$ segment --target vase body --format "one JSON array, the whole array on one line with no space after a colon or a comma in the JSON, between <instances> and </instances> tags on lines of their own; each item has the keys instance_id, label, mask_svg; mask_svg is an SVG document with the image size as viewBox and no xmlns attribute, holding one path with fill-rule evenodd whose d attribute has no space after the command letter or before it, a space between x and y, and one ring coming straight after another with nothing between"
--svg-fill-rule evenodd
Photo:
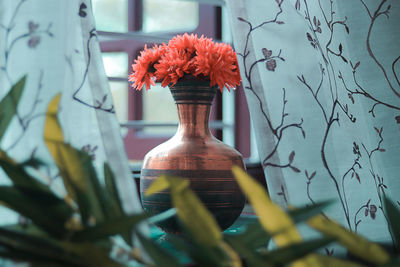
<instances>
[{"instance_id":1,"label":"vase body","mask_svg":"<svg viewBox=\"0 0 400 267\"><path fill-rule=\"evenodd\" d=\"M245 198L233 176L231 171L233 164L245 168L242 157L240 153L215 138L211 133L208 126L211 104L217 88L210 88L209 82L182 81L170 88L178 110L179 120L178 130L172 138L148 152L145 156L141 172L140 187L142 204L145 211L153 215L160 213L172 207L169 192L165 191L146 197L144 193L154 180L163 174L190 179L190 187L196 194L216 219L222 230L226 229L238 218L245 204ZM172 218L157 224L165 232L174 233L181 232L176 219Z\"/></svg>"}]
</instances>

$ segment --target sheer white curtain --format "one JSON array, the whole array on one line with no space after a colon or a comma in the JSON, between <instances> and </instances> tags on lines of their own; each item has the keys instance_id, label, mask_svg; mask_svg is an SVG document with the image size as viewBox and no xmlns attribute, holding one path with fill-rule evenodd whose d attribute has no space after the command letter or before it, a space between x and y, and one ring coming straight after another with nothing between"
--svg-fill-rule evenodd
<instances>
[{"instance_id":1,"label":"sheer white curtain","mask_svg":"<svg viewBox=\"0 0 400 267\"><path fill-rule=\"evenodd\" d=\"M0 98L7 94L11 87L23 76L27 75L26 86L17 113L1 142L1 148L20 161L28 158L34 153L35 157L46 160L51 163L51 158L43 140L44 115L49 101L58 93L62 93L59 114L66 141L75 147L88 151L92 155L100 173L102 173L103 163L108 162L115 174L126 212L130 213L141 210L140 203L128 163L114 110L114 106L102 63L91 7L90 0L0 0ZM17 216L3 208L0 212L0 223L14 222ZM56 187L60 182L55 169L50 168L44 170L50 181ZM1 173L0 182L9 183L8 179Z\"/></svg>"},{"instance_id":2,"label":"sheer white curtain","mask_svg":"<svg viewBox=\"0 0 400 267\"><path fill-rule=\"evenodd\" d=\"M400 23L400 1L294 0L228 0L235 47L238 56L242 78L255 130L260 157L264 168L271 198L282 206L309 204L332 198L336 203L326 210L327 215L337 220L350 229L376 241L391 243L391 239L382 208L382 197L387 195L400 206L400 184L399 180L400 138L400 33L397 28Z\"/></svg>"}]
</instances>

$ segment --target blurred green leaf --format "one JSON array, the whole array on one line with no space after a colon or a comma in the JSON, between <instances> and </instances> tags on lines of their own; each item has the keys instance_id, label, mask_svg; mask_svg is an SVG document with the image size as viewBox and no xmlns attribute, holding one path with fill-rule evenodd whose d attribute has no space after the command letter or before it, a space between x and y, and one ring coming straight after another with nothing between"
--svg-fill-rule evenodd
<instances>
[{"instance_id":1,"label":"blurred green leaf","mask_svg":"<svg viewBox=\"0 0 400 267\"><path fill-rule=\"evenodd\" d=\"M60 125L58 121L58 113L59 103L61 98L61 94L59 93L52 99L48 105L46 115L46 120L44 130L44 138L50 152L53 156L57 155L57 151L51 146L55 143L63 143L64 141L62 130Z\"/></svg>"},{"instance_id":2,"label":"blurred green leaf","mask_svg":"<svg viewBox=\"0 0 400 267\"><path fill-rule=\"evenodd\" d=\"M400 267L400 256L396 255L398 256L396 256L392 258L391 259L390 261L385 264L381 265L381 267Z\"/></svg>"},{"instance_id":3,"label":"blurred green leaf","mask_svg":"<svg viewBox=\"0 0 400 267\"><path fill-rule=\"evenodd\" d=\"M219 247L218 246L218 250L222 250L221 251L225 257L221 258L223 259L227 259L225 261L221 261L221 266L241 267L243 266L242 263L242 261L239 255L230 245L223 241Z\"/></svg>"},{"instance_id":4,"label":"blurred green leaf","mask_svg":"<svg viewBox=\"0 0 400 267\"><path fill-rule=\"evenodd\" d=\"M12 259L46 262L62 264L65 266L83 266L77 257L63 250L59 245L47 238L34 236L8 229L0 228L0 256Z\"/></svg>"},{"instance_id":5,"label":"blurred green leaf","mask_svg":"<svg viewBox=\"0 0 400 267\"><path fill-rule=\"evenodd\" d=\"M10 240L10 245L14 248L23 247L21 248L30 247L34 250L48 249L54 252L62 252L62 250L56 243L51 241L50 237L45 237L43 236L39 237L31 235L15 230L11 229L11 226L8 226L8 228L0 227L0 235L1 243L4 244L8 243Z\"/></svg>"},{"instance_id":6,"label":"blurred green leaf","mask_svg":"<svg viewBox=\"0 0 400 267\"><path fill-rule=\"evenodd\" d=\"M206 245L197 243L192 237L190 233L185 228L185 226L182 226L185 230L186 235L188 238L184 240L178 236L171 237L170 241L172 244L178 251L186 253L194 262L200 266L205 266L209 267L218 266L232 266L229 259L223 249L219 247L210 247Z\"/></svg>"},{"instance_id":7,"label":"blurred green leaf","mask_svg":"<svg viewBox=\"0 0 400 267\"><path fill-rule=\"evenodd\" d=\"M237 252L240 256L245 262L247 266L262 267L274 266L274 265L267 257L263 257L253 249L249 247L234 236L225 236L225 239L230 246L237 251Z\"/></svg>"},{"instance_id":8,"label":"blurred green leaf","mask_svg":"<svg viewBox=\"0 0 400 267\"><path fill-rule=\"evenodd\" d=\"M73 212L72 208L61 199L56 196L49 188L49 187L28 174L24 169L22 165L14 163L7 155L3 152L3 156L0 160L0 165L10 179L14 184L16 189L17 189L25 196L35 202L39 205L43 205L43 208L48 212L52 212L57 220L61 221L62 225L70 218Z\"/></svg>"},{"instance_id":9,"label":"blurred green leaf","mask_svg":"<svg viewBox=\"0 0 400 267\"><path fill-rule=\"evenodd\" d=\"M110 253L110 249L102 247L92 243L70 243L64 242L63 247L68 251L70 251L80 256L84 260L86 264L83 266L104 267L123 267L124 265L119 263L115 261L109 257Z\"/></svg>"},{"instance_id":10,"label":"blurred green leaf","mask_svg":"<svg viewBox=\"0 0 400 267\"><path fill-rule=\"evenodd\" d=\"M14 116L15 115L17 114L17 107L24 89L27 75L25 75L15 84L12 87L5 97L1 100L0 105L0 140L1 140L5 133L7 129L9 124Z\"/></svg>"},{"instance_id":11,"label":"blurred green leaf","mask_svg":"<svg viewBox=\"0 0 400 267\"><path fill-rule=\"evenodd\" d=\"M0 256L2 259L6 259L14 261L16 263L29 262L29 266L36 267L88 267L82 263L78 262L74 263L74 259L67 259L63 261L55 260L34 254L23 252L12 250L7 248L0 245Z\"/></svg>"},{"instance_id":12,"label":"blurred green leaf","mask_svg":"<svg viewBox=\"0 0 400 267\"><path fill-rule=\"evenodd\" d=\"M10 224L2 226L1 225L1 229L14 232L23 234L24 235L35 237L40 239L44 239L46 241L53 242L50 235L40 228L34 224L30 222L27 224Z\"/></svg>"},{"instance_id":13,"label":"blurred green leaf","mask_svg":"<svg viewBox=\"0 0 400 267\"><path fill-rule=\"evenodd\" d=\"M258 220L257 222L251 224L247 226L247 228L242 233L231 235L233 234L226 234L223 236L231 236L239 242L245 246L252 250L254 250L263 246L266 246L269 242L272 236L268 233L266 231L261 224L260 224Z\"/></svg>"},{"instance_id":14,"label":"blurred green leaf","mask_svg":"<svg viewBox=\"0 0 400 267\"><path fill-rule=\"evenodd\" d=\"M44 132L45 143L55 162L58 167L66 189L70 197L76 201L79 207L83 223L88 226L90 217L92 214L98 223L104 220L104 216L102 208L101 199L97 194L99 191L99 184L94 170L92 165L91 158L85 153L72 147L68 144L64 143L62 130L58 121L57 115L60 98L60 93L49 103L47 111Z\"/></svg>"},{"instance_id":15,"label":"blurred green leaf","mask_svg":"<svg viewBox=\"0 0 400 267\"><path fill-rule=\"evenodd\" d=\"M385 194L384 199L384 208L388 222L389 226L391 230L392 237L396 245L396 249L397 253L400 253L400 211L396 205L388 198L387 198Z\"/></svg>"},{"instance_id":16,"label":"blurred green leaf","mask_svg":"<svg viewBox=\"0 0 400 267\"><path fill-rule=\"evenodd\" d=\"M63 134L57 118L59 101L60 101L61 94L57 94L51 101L48 106L46 116L46 120L44 130L44 137L46 145L58 168L69 196L76 201L79 207L82 219L85 224L88 222L91 211L89 201L85 193L86 189L85 180L83 178L85 174L83 167L81 165L80 159L76 150L69 145L64 143Z\"/></svg>"},{"instance_id":17,"label":"blurred green leaf","mask_svg":"<svg viewBox=\"0 0 400 267\"><path fill-rule=\"evenodd\" d=\"M272 237L278 246L282 246L301 241L301 237L296 228L293 221L291 219L279 206L272 202L263 187L244 172L240 167L234 166L233 171L235 177L238 182L240 187L247 197L259 219L262 226L270 233L277 233Z\"/></svg>"},{"instance_id":18,"label":"blurred green leaf","mask_svg":"<svg viewBox=\"0 0 400 267\"><path fill-rule=\"evenodd\" d=\"M155 224L162 221L166 220L175 216L176 216L177 212L175 208L171 208L159 214L153 216L148 219L148 222L151 223Z\"/></svg>"},{"instance_id":19,"label":"blurred green leaf","mask_svg":"<svg viewBox=\"0 0 400 267\"><path fill-rule=\"evenodd\" d=\"M18 164L11 159L4 151L0 151L0 167L2 168L14 185L18 186L22 186L27 188L31 187L33 189L47 193L52 193L48 186L42 183L33 177L28 174L25 170L22 164Z\"/></svg>"},{"instance_id":20,"label":"blurred green leaf","mask_svg":"<svg viewBox=\"0 0 400 267\"><path fill-rule=\"evenodd\" d=\"M103 168L104 172L105 186L105 193L107 200L107 216L110 218L117 218L125 216L122 205L117 188L115 176L110 167L107 163L104 163ZM129 230L121 234L126 243L132 246L133 245L132 240L132 232L133 231Z\"/></svg>"},{"instance_id":21,"label":"blurred green leaf","mask_svg":"<svg viewBox=\"0 0 400 267\"><path fill-rule=\"evenodd\" d=\"M74 212L72 208L63 200L59 198L49 191L49 193L26 187L20 186L14 186L19 191L28 199L30 199L30 202L35 204L41 207L42 213L47 214L51 214L55 222L59 223L63 227L67 221L71 218Z\"/></svg>"},{"instance_id":22,"label":"blurred green leaf","mask_svg":"<svg viewBox=\"0 0 400 267\"><path fill-rule=\"evenodd\" d=\"M290 245L286 247L279 248L275 250L269 251L266 253L262 253L262 258L267 259L276 264L287 264L293 261L303 257L310 253L315 252L316 250L321 248L332 242L334 240L331 238L320 238Z\"/></svg>"},{"instance_id":23,"label":"blurred green leaf","mask_svg":"<svg viewBox=\"0 0 400 267\"><path fill-rule=\"evenodd\" d=\"M75 187L82 191L86 189L84 184L81 178L84 176L84 172L74 148L64 143L63 133L57 117L58 113L58 107L61 95L62 94L57 94L51 101L48 106L46 116L46 120L44 130L44 137L46 145L56 164L62 176L65 187L70 197L77 201L77 196L74 189Z\"/></svg>"},{"instance_id":24,"label":"blurred green leaf","mask_svg":"<svg viewBox=\"0 0 400 267\"><path fill-rule=\"evenodd\" d=\"M34 201L29 197L25 195L15 188L10 186L0 186L0 204L4 204L8 207L14 210L24 216L30 219L38 226L45 231L56 237L62 237L65 233L64 222L63 218L59 218L64 216L64 208L62 205L61 208L56 204L53 206L44 206ZM54 216L49 216L50 213Z\"/></svg>"},{"instance_id":25,"label":"blurred green leaf","mask_svg":"<svg viewBox=\"0 0 400 267\"><path fill-rule=\"evenodd\" d=\"M324 234L325 236L334 238L336 240L348 249L351 253L360 258L368 262L380 265L387 263L390 259L389 255L382 247L375 243L373 243L358 235L346 229L337 223L332 220L325 217L321 215L318 215L308 220L308 224L313 228Z\"/></svg>"},{"instance_id":26,"label":"blurred green leaf","mask_svg":"<svg viewBox=\"0 0 400 267\"><path fill-rule=\"evenodd\" d=\"M109 204L105 191L102 187L99 180L96 172L93 166L92 158L86 153L77 149L76 152L80 159L81 165L84 170L84 177L82 177L86 185L86 194L88 198L90 205L92 213L97 222L103 222L108 217L112 217L110 213Z\"/></svg>"},{"instance_id":27,"label":"blurred green leaf","mask_svg":"<svg viewBox=\"0 0 400 267\"><path fill-rule=\"evenodd\" d=\"M233 166L232 171L240 187L247 197L259 219L262 226L270 233L274 233L272 238L279 248L281 247L296 243L301 242L302 238L296 228L294 223L288 214L276 204L271 201L263 186L250 177L243 169L237 166ZM309 255L292 263L293 266L324 266L317 261L313 255Z\"/></svg>"},{"instance_id":28,"label":"blurred green leaf","mask_svg":"<svg viewBox=\"0 0 400 267\"><path fill-rule=\"evenodd\" d=\"M141 233L137 232L137 236L138 236L140 242L145 250L153 260L156 265L156 266L165 267L177 267L181 266L177 260L171 255L169 254L160 247L151 241L144 237Z\"/></svg>"},{"instance_id":29,"label":"blurred green leaf","mask_svg":"<svg viewBox=\"0 0 400 267\"><path fill-rule=\"evenodd\" d=\"M162 191L167 189L171 189L172 192L172 187L175 188L179 187L180 185L185 183L183 179L172 177L167 176L163 175L165 176L161 176L152 183L150 187L148 187L145 193L145 197Z\"/></svg>"},{"instance_id":30,"label":"blurred green leaf","mask_svg":"<svg viewBox=\"0 0 400 267\"><path fill-rule=\"evenodd\" d=\"M110 216L116 217L120 217L124 216L124 214L121 201L120 201L118 192L117 187L115 181L115 177L110 167L107 163L104 163L103 170L104 168L104 173L106 189L107 192L109 197L109 206L108 208L114 213Z\"/></svg>"},{"instance_id":31,"label":"blurred green leaf","mask_svg":"<svg viewBox=\"0 0 400 267\"><path fill-rule=\"evenodd\" d=\"M200 244L205 244L211 247L218 246L222 238L221 230L214 218L204 206L197 196L190 190L188 180L173 177L161 176L153 182L146 193L147 194L158 192L158 190L163 190L170 187L173 205L177 210L178 216L187 229ZM207 235L204 234L205 231Z\"/></svg>"},{"instance_id":32,"label":"blurred green leaf","mask_svg":"<svg viewBox=\"0 0 400 267\"><path fill-rule=\"evenodd\" d=\"M119 218L111 219L105 222L92 226L87 227L83 230L75 232L71 240L78 242L86 242L100 240L108 237L114 235L126 232L133 228L136 224L147 218L147 215L143 214L139 214L133 215L126 216Z\"/></svg>"},{"instance_id":33,"label":"blurred green leaf","mask_svg":"<svg viewBox=\"0 0 400 267\"><path fill-rule=\"evenodd\" d=\"M89 225L90 216L93 215L97 222L102 222L104 218L101 202L96 193L96 187L99 185L93 182L97 177L92 177L95 175L90 157L82 151L78 150L67 144L59 143L56 148L59 152L55 159L56 161L65 185L70 188L69 193L73 193L77 202L82 218L82 220L85 225Z\"/></svg>"},{"instance_id":34,"label":"blurred green leaf","mask_svg":"<svg viewBox=\"0 0 400 267\"><path fill-rule=\"evenodd\" d=\"M299 207L294 209L288 210L288 213L295 223L297 223L305 221L312 217L319 214L327 207L331 205L335 201L329 200L327 201L323 201L309 206Z\"/></svg>"},{"instance_id":35,"label":"blurred green leaf","mask_svg":"<svg viewBox=\"0 0 400 267\"><path fill-rule=\"evenodd\" d=\"M340 259L332 257L314 254L315 259L323 265L320 266L329 267L365 267L365 265L356 263L357 262L353 262L346 260Z\"/></svg>"},{"instance_id":36,"label":"blurred green leaf","mask_svg":"<svg viewBox=\"0 0 400 267\"><path fill-rule=\"evenodd\" d=\"M23 167L32 167L36 169L41 166L45 166L46 164L45 162L39 159L33 158L32 157L30 158L29 159L22 162L19 164Z\"/></svg>"},{"instance_id":37,"label":"blurred green leaf","mask_svg":"<svg viewBox=\"0 0 400 267\"><path fill-rule=\"evenodd\" d=\"M61 199L57 196L51 192L45 192L41 190L38 190L34 188L25 186L14 186L14 188L15 188L26 196L32 199L32 201L37 202L37 204L43 205L51 207L56 206L64 207L65 213L60 214L65 218L65 221L70 218L73 212L72 208L65 203L64 200Z\"/></svg>"},{"instance_id":38,"label":"blurred green leaf","mask_svg":"<svg viewBox=\"0 0 400 267\"><path fill-rule=\"evenodd\" d=\"M216 266L215 262L218 262L219 258L215 257L214 253L209 253L205 250L203 246L200 246L194 242L187 242L183 240L180 236L173 236L170 240L171 244L173 245L176 250L184 253L187 255L195 262L200 266Z\"/></svg>"},{"instance_id":39,"label":"blurred green leaf","mask_svg":"<svg viewBox=\"0 0 400 267\"><path fill-rule=\"evenodd\" d=\"M236 252L228 245L223 241L221 231L215 219L203 204L194 192L190 189L188 180L175 177L171 177L163 175L154 181L148 189L146 195L152 194L169 188L171 193L172 201L173 206L176 208L178 216L188 234L193 238L193 243L197 243L197 249L202 249L206 256L211 258L215 257L216 261L223 262L231 266L241 266L241 262Z\"/></svg>"},{"instance_id":40,"label":"blurred green leaf","mask_svg":"<svg viewBox=\"0 0 400 267\"><path fill-rule=\"evenodd\" d=\"M59 267L76 266L85 266L83 265L71 265L68 263L59 263L48 261L44 262L31 260L30 259L29 263L31 267Z\"/></svg>"}]
</instances>

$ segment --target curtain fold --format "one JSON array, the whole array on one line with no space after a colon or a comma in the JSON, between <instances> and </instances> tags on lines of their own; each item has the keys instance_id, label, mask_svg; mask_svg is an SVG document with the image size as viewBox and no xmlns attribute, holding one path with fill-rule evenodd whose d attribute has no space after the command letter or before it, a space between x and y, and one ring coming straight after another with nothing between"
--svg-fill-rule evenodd
<instances>
[{"instance_id":1,"label":"curtain fold","mask_svg":"<svg viewBox=\"0 0 400 267\"><path fill-rule=\"evenodd\" d=\"M263 165L271 198L283 207L305 205L331 199L336 202L324 212L348 228L375 241L392 243L381 201L386 194L396 205L400 205L399 191L400 155L400 33L396 28L400 23L400 3L396 1L357 1L335 0L330 1L286 0L269 0L265 1L249 0L227 1L235 48L238 53L239 65L254 128L261 161Z\"/></svg>"},{"instance_id":2,"label":"curtain fold","mask_svg":"<svg viewBox=\"0 0 400 267\"><path fill-rule=\"evenodd\" d=\"M43 130L47 105L56 94L61 93L59 117L66 142L91 154L101 178L104 162L108 162L116 177L123 204L126 212L131 213L141 211L141 207L133 177L131 173L120 132L108 83L103 66L92 12L90 0L17 0L0 0L0 97L2 98L21 77L27 75L26 86L15 117L11 123L1 143L1 148L20 161L27 159L34 153L35 157L45 160L54 166L43 140ZM43 170L53 188L60 190L61 181L55 168L50 167ZM0 218L2 224L15 222L16 214L2 208ZM9 183L8 178L1 172L0 179L1 183Z\"/></svg>"}]
</instances>

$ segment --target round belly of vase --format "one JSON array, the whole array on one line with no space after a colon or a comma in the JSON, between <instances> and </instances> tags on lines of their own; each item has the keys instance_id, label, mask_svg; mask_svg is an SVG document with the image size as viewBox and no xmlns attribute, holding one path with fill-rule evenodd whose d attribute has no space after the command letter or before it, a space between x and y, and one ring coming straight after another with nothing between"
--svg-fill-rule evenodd
<instances>
[{"instance_id":1,"label":"round belly of vase","mask_svg":"<svg viewBox=\"0 0 400 267\"><path fill-rule=\"evenodd\" d=\"M143 208L150 214L158 214L172 207L169 191L165 191L149 196L144 196L144 193L153 181L163 174L190 179L190 187L200 199L208 210L212 213L222 230L227 229L239 216L245 204L245 198L232 174L231 169L223 170L178 170L142 169L141 178L141 195ZM175 218L172 218L159 223L158 226L166 232L173 233L181 232L178 222Z\"/></svg>"}]
</instances>

